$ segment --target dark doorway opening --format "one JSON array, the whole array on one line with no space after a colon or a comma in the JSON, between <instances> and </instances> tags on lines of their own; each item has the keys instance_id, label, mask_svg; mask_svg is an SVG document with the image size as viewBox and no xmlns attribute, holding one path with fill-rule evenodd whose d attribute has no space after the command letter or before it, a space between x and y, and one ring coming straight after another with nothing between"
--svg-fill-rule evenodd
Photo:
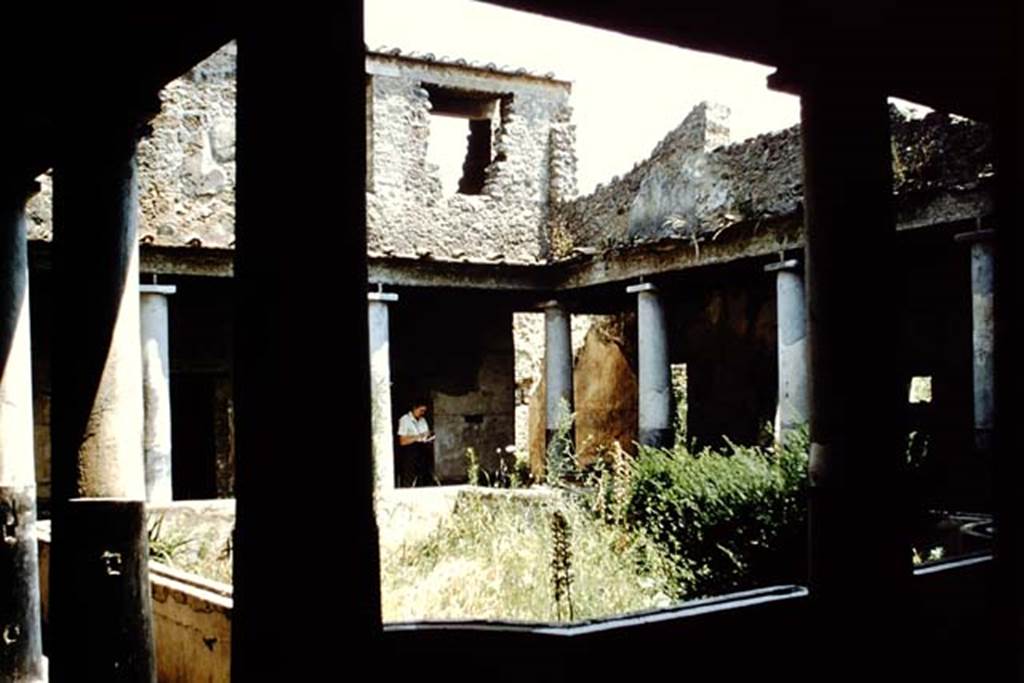
<instances>
[{"instance_id":1,"label":"dark doorway opening","mask_svg":"<svg viewBox=\"0 0 1024 683\"><path fill-rule=\"evenodd\" d=\"M172 444L173 462L172 477L175 500L211 499L217 497L216 470L216 445L214 412L215 376L210 374L173 374L172 379L171 395L172 415Z\"/></svg>"}]
</instances>

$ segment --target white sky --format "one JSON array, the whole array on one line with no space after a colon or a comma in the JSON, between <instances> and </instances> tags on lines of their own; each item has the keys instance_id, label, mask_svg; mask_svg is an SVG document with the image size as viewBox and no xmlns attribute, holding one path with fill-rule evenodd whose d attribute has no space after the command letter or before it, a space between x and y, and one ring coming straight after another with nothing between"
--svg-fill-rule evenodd
<instances>
[{"instance_id":1,"label":"white sky","mask_svg":"<svg viewBox=\"0 0 1024 683\"><path fill-rule=\"evenodd\" d=\"M374 49L380 45L518 67L542 73L552 71L559 78L574 81L571 102L577 127L578 180L581 193L590 192L596 184L627 172L634 164L647 156L668 131L678 125L694 105L705 99L727 105L731 109L730 130L734 141L793 125L799 121L799 99L767 90L766 81L770 67L633 38L611 32L465 0L365 0L366 44Z\"/></svg>"}]
</instances>

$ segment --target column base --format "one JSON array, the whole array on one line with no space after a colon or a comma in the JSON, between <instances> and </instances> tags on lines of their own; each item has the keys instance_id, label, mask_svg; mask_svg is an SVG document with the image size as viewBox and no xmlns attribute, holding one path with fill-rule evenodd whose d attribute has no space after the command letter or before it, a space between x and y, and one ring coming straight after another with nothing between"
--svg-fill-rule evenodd
<instances>
[{"instance_id":1,"label":"column base","mask_svg":"<svg viewBox=\"0 0 1024 683\"><path fill-rule=\"evenodd\" d=\"M977 452L982 454L991 453L994 445L993 432L992 428L976 428L974 434L974 439Z\"/></svg>"},{"instance_id":2,"label":"column base","mask_svg":"<svg viewBox=\"0 0 1024 683\"><path fill-rule=\"evenodd\" d=\"M641 428L639 431L639 444L659 448L671 448L674 444L674 430L671 428Z\"/></svg>"},{"instance_id":3,"label":"column base","mask_svg":"<svg viewBox=\"0 0 1024 683\"><path fill-rule=\"evenodd\" d=\"M0 615L4 616L0 628L0 680L24 683L45 680L42 655L38 557L35 529L35 486L0 486Z\"/></svg>"},{"instance_id":4,"label":"column base","mask_svg":"<svg viewBox=\"0 0 1024 683\"><path fill-rule=\"evenodd\" d=\"M52 681L82 681L89 680L117 682L155 681L155 667L151 593L148 570L148 544L145 506L142 501L107 498L79 498L65 502L53 527L50 624L51 655L50 670Z\"/></svg>"}]
</instances>

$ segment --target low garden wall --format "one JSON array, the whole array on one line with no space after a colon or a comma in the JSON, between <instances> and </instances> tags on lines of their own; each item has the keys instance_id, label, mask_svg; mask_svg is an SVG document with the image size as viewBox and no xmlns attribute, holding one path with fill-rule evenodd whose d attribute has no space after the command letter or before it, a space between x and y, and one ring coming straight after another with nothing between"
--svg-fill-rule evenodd
<instances>
[{"instance_id":1,"label":"low garden wall","mask_svg":"<svg viewBox=\"0 0 1024 683\"><path fill-rule=\"evenodd\" d=\"M158 683L217 683L230 681L232 587L225 583L209 580L194 574L180 571L160 562L151 559L149 564L152 589L157 677ZM183 523L206 512L207 527L212 513L222 521L229 518L233 521L234 510L233 501L198 501L177 503L151 512L151 521L154 513L164 512L166 521L174 520ZM40 522L37 527L40 558L40 573L43 628L47 629L50 544L49 522Z\"/></svg>"},{"instance_id":2,"label":"low garden wall","mask_svg":"<svg viewBox=\"0 0 1024 683\"><path fill-rule=\"evenodd\" d=\"M217 683L230 681L232 587L230 583L208 579L191 572L183 571L151 558L149 563L152 589L157 675L159 683ZM453 513L460 498L500 496L526 500L539 499L552 494L543 490L502 491L468 486L454 486L397 490L383 493L378 500L378 514L381 520L381 546L386 549L425 538ZM149 509L150 530L159 523L159 535L167 543L182 543L181 554L191 561L205 552L216 554L228 549L235 516L234 499L203 501L182 501ZM47 628L50 543L49 521L42 521L36 526L39 543L41 595L43 627Z\"/></svg>"}]
</instances>

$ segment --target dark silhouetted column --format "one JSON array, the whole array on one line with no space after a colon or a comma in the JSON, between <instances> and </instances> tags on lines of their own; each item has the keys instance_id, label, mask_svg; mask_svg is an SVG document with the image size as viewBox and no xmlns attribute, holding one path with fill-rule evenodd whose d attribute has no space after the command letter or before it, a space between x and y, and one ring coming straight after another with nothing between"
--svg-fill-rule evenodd
<instances>
[{"instance_id":1,"label":"dark silhouetted column","mask_svg":"<svg viewBox=\"0 0 1024 683\"><path fill-rule=\"evenodd\" d=\"M113 110L67 132L54 169L54 317L52 419L53 542L51 555L49 624L51 629L50 670L53 681L153 681L155 674L145 511L144 414L137 229L139 213L135 151L145 115Z\"/></svg>"},{"instance_id":2,"label":"dark silhouetted column","mask_svg":"<svg viewBox=\"0 0 1024 683\"><path fill-rule=\"evenodd\" d=\"M900 672L900 624L905 617L912 565L906 516L901 504L905 497L904 456L900 420L903 403L895 335L903 286L896 263L889 115L885 93L871 88L855 74L839 69L810 78L801 88L801 123L805 201L806 273L810 383L810 582L817 646L827 662L849 651L851 643ZM869 662L846 656L853 672L866 675ZM870 245L870 258L864 259L864 245Z\"/></svg>"},{"instance_id":3,"label":"dark silhouetted column","mask_svg":"<svg viewBox=\"0 0 1024 683\"><path fill-rule=\"evenodd\" d=\"M1024 270L1020 261L1024 250L1024 205L1021 200L1021 189L1024 178L1024 103L1020 95L1024 90L1024 10L1019 3L1003 3L1000 7L1000 32L992 38L1003 57L992 92L998 107L994 123L995 177L995 210L992 222L994 233L994 289L993 302L994 324L994 415L993 424L994 466L994 490L996 501L996 570L989 606L993 613L991 653L996 670L991 680L1024 680L1024 498L1021 494L1021 483L1024 479L1024 432L1019 425L1019 393L1024 377L1020 349L1024 348Z\"/></svg>"},{"instance_id":4,"label":"dark silhouetted column","mask_svg":"<svg viewBox=\"0 0 1024 683\"><path fill-rule=\"evenodd\" d=\"M361 3L345 3L297 12L253 9L244 15L238 41L235 386L237 516L234 547L234 611L232 617L232 677L241 680L324 680L343 670L359 671L381 665L375 655L381 636L378 538L374 519L366 259L365 174L366 77ZM324 544L327 537L336 539L344 550L344 580L338 583L339 567ZM295 586L317 587L315 594L296 599ZM344 662L339 664L339 640L344 640ZM313 137L300 144L295 137L313 132ZM330 628L322 627L324 614L332 615ZM324 324L327 298L331 324Z\"/></svg>"},{"instance_id":5,"label":"dark silhouetted column","mask_svg":"<svg viewBox=\"0 0 1024 683\"><path fill-rule=\"evenodd\" d=\"M33 439L32 381L26 215L25 200L38 189L35 183L24 179L10 180L0 175L0 680L17 682L43 681L38 556L35 532L36 499Z\"/></svg>"}]
</instances>

